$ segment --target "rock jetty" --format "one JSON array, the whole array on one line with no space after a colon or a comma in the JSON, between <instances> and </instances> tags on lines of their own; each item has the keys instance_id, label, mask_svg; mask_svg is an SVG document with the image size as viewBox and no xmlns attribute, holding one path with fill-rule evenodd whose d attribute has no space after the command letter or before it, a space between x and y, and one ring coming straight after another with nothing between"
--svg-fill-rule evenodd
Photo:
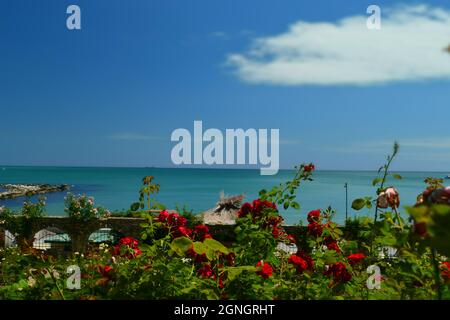
<instances>
[{"instance_id":1,"label":"rock jetty","mask_svg":"<svg viewBox=\"0 0 450 320\"><path fill-rule=\"evenodd\" d=\"M65 191L70 189L70 185L64 184L57 185L43 184L0 184L0 189L3 189L5 191L0 192L0 200L6 199L10 199L27 196L30 196L38 194L42 194Z\"/></svg>"}]
</instances>

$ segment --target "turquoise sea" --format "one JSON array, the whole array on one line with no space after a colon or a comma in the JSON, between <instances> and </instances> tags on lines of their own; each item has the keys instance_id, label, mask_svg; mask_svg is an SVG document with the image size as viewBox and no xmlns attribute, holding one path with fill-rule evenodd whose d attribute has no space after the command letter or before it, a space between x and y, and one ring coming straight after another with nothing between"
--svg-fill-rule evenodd
<instances>
[{"instance_id":1,"label":"turquoise sea","mask_svg":"<svg viewBox=\"0 0 450 320\"><path fill-rule=\"evenodd\" d=\"M30 183L69 184L74 186L70 192L77 194L86 194L95 198L95 203L111 210L128 209L131 203L137 201L142 177L149 175L155 176L155 182L161 184L161 189L157 197L158 201L170 208L185 206L197 213L214 207L222 190L227 195L246 194L248 201L256 199L259 189L268 188L290 179L294 172L289 170L281 170L276 176L261 176L259 170L155 168L93 168L59 167L0 167L0 183ZM292 209L281 212L288 224L293 224L303 219L309 210L331 206L337 210L336 220L340 222L344 221L346 204L344 183L348 183L348 216L365 213L357 213L350 208L353 199L374 194L375 188L370 185L377 172L361 171L316 171L314 175L314 181L305 183L299 190L298 198L302 206L300 212ZM427 177L444 177L449 173L439 172L400 172L404 179L389 181L399 188L402 205L414 204L417 196L425 187L423 180ZM47 194L47 211L49 215L64 215L64 193ZM22 205L24 198L0 201L0 206L17 207ZM372 210L367 214L374 214Z\"/></svg>"}]
</instances>

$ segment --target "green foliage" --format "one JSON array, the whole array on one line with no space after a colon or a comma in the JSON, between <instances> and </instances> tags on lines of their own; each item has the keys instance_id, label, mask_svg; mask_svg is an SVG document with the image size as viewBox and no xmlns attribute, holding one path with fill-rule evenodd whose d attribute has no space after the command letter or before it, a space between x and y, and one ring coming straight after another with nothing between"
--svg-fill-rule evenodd
<instances>
[{"instance_id":1,"label":"green foliage","mask_svg":"<svg viewBox=\"0 0 450 320\"><path fill-rule=\"evenodd\" d=\"M65 211L70 218L80 221L85 221L110 215L109 211L101 207L94 207L94 199L85 195L75 196L69 192L65 199Z\"/></svg>"},{"instance_id":2,"label":"green foliage","mask_svg":"<svg viewBox=\"0 0 450 320\"><path fill-rule=\"evenodd\" d=\"M136 211L143 210L146 206L147 210L153 210L158 209L162 210L166 208L154 199L153 195L158 193L160 189L160 185L152 183L154 176L145 176L142 180L142 185L139 191L139 201L134 203L130 207L130 211Z\"/></svg>"},{"instance_id":3,"label":"green foliage","mask_svg":"<svg viewBox=\"0 0 450 320\"><path fill-rule=\"evenodd\" d=\"M259 192L259 196L261 200L266 200L274 203L278 205L282 205L285 210L290 207L294 209L299 210L301 205L295 200L296 196L296 192L300 185L302 181L312 181L312 172L314 169L314 165L311 164L307 165L303 164L295 167L296 174L293 179L285 183L280 184L279 186L275 186L269 191L264 189Z\"/></svg>"},{"instance_id":4,"label":"green foliage","mask_svg":"<svg viewBox=\"0 0 450 320\"><path fill-rule=\"evenodd\" d=\"M372 201L373 201L371 197L366 197L362 198L356 199L352 202L352 206L351 206L354 210L358 211L366 207L367 208L369 209L372 208Z\"/></svg>"}]
</instances>

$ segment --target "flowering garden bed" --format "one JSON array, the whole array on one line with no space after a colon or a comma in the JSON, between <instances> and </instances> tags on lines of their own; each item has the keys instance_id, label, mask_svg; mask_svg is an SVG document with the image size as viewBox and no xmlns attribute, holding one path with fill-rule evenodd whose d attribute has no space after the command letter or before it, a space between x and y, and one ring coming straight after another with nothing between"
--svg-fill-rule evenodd
<instances>
[{"instance_id":1,"label":"flowering garden bed","mask_svg":"<svg viewBox=\"0 0 450 320\"><path fill-rule=\"evenodd\" d=\"M374 209L374 217L360 217L347 220L344 228L332 221L335 213L331 208L313 210L306 215L307 225L303 228L284 228L278 208L299 208L300 204L295 201L298 189L302 183L312 180L314 165L299 166L293 180L269 190L261 190L259 199L241 206L234 228L234 239L225 243L214 239L209 228L191 215L162 210L156 214L143 211L145 205L150 209L158 206L149 196L159 189L147 177L144 181L139 204L133 206L133 212L143 220L139 237L124 237L115 243L103 244L84 254L75 253L68 257L53 256L26 246L0 250L0 299L450 299L450 263L446 261L450 253L450 189L442 187L442 180L427 179L428 185L416 204L406 209L411 219L403 219L399 212L400 198L394 186L384 187L388 177L401 178L389 172L389 166L397 151L392 154L380 172L381 176L373 181L377 187L374 200L369 197L354 200L353 209ZM67 205L69 218L87 223L100 214L110 214L95 207L92 201L86 198L69 197ZM43 204L28 204L22 210L22 223L18 224L10 210L2 209L0 218L6 228L25 228L28 221L42 216ZM80 285L66 274L74 266L80 269ZM296 251L285 250L295 245Z\"/></svg>"}]
</instances>

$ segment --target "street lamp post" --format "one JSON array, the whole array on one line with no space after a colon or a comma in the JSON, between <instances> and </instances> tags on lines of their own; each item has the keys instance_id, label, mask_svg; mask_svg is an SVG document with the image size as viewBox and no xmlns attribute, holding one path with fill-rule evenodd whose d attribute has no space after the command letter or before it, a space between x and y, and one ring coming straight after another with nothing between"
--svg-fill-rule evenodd
<instances>
[{"instance_id":1,"label":"street lamp post","mask_svg":"<svg viewBox=\"0 0 450 320\"><path fill-rule=\"evenodd\" d=\"M344 186L345 190L345 194L346 200L345 199L346 210L345 214L346 220L347 223L348 215L348 183L346 182Z\"/></svg>"}]
</instances>

